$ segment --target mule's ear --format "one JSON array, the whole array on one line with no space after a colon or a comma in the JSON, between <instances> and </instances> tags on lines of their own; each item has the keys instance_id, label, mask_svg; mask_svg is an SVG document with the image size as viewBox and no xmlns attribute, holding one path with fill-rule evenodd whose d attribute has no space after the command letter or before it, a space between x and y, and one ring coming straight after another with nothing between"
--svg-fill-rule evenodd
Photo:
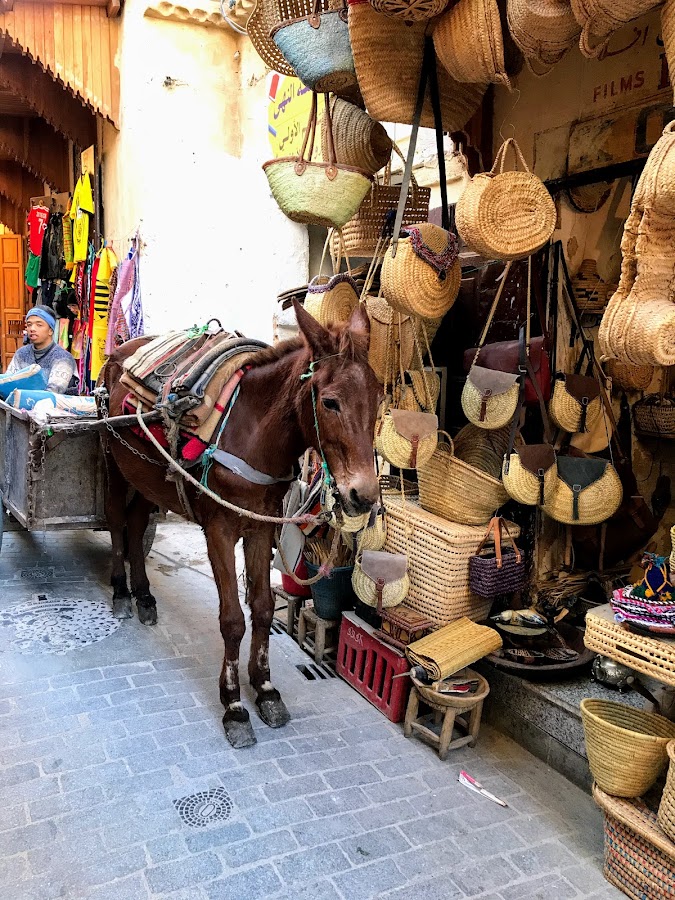
<instances>
[{"instance_id":1,"label":"mule's ear","mask_svg":"<svg viewBox=\"0 0 675 900\"><path fill-rule=\"evenodd\" d=\"M348 324L353 340L363 346L367 350L369 345L370 335L370 322L366 310L365 303L359 302L352 313Z\"/></svg>"},{"instance_id":2,"label":"mule's ear","mask_svg":"<svg viewBox=\"0 0 675 900\"><path fill-rule=\"evenodd\" d=\"M294 299L293 302L296 318L300 331L306 340L315 359L332 352L335 341L330 332L321 325L314 317L310 315L298 301Z\"/></svg>"}]
</instances>

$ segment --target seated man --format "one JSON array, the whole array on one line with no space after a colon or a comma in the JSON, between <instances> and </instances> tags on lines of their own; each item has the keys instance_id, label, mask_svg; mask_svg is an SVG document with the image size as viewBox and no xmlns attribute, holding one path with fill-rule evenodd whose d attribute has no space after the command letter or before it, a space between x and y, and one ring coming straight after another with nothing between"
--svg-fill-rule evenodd
<instances>
[{"instance_id":1,"label":"seated man","mask_svg":"<svg viewBox=\"0 0 675 900\"><path fill-rule=\"evenodd\" d=\"M19 348L14 355L7 369L7 375L33 364L37 364L44 372L47 383L46 389L55 393L77 394L76 362L70 353L59 346L53 339L56 322L53 312L47 307L35 307L28 312L26 318L26 330L29 343Z\"/></svg>"}]
</instances>

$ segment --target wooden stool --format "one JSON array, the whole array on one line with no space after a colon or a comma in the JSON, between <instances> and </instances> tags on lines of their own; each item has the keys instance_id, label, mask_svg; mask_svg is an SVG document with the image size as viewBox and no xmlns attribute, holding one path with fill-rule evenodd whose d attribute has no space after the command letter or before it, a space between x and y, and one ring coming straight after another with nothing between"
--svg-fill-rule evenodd
<instances>
[{"instance_id":1,"label":"wooden stool","mask_svg":"<svg viewBox=\"0 0 675 900\"><path fill-rule=\"evenodd\" d=\"M438 749L439 759L445 760L450 749L456 749L465 745L474 746L479 732L484 698L488 696L490 688L486 679L469 668L454 676L479 681L478 690L473 694L443 695L411 676L412 686L404 723L404 735L409 738L415 732L422 739ZM452 741L453 729L456 724L467 733ZM434 712L418 716L420 702L427 705ZM436 725L442 723L440 735L429 727L431 717ZM469 713L468 718L463 714Z\"/></svg>"},{"instance_id":2,"label":"wooden stool","mask_svg":"<svg viewBox=\"0 0 675 900\"><path fill-rule=\"evenodd\" d=\"M287 616L286 629L289 636L294 637L296 632L299 612L304 605L306 598L289 593L277 585L272 585L272 592L276 598L287 604Z\"/></svg>"},{"instance_id":3,"label":"wooden stool","mask_svg":"<svg viewBox=\"0 0 675 900\"><path fill-rule=\"evenodd\" d=\"M327 649L330 649L337 645L331 643L328 648L326 642L327 634L331 629L335 629L340 624L338 620L330 620L319 618L314 609L305 607L300 610L298 622L298 644L304 650L308 631L314 633L313 647L308 645L307 649L313 650L315 661L318 665L322 661Z\"/></svg>"}]
</instances>

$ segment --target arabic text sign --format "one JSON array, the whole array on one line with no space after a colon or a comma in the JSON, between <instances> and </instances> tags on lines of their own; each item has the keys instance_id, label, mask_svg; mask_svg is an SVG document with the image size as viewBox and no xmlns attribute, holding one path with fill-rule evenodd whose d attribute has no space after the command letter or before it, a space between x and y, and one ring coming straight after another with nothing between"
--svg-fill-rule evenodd
<instances>
[{"instance_id":1,"label":"arabic text sign","mask_svg":"<svg viewBox=\"0 0 675 900\"><path fill-rule=\"evenodd\" d=\"M274 158L298 155L300 151L311 108L312 91L296 78L272 73L270 78L268 116L268 135ZM315 158L320 152L320 128L317 129Z\"/></svg>"}]
</instances>

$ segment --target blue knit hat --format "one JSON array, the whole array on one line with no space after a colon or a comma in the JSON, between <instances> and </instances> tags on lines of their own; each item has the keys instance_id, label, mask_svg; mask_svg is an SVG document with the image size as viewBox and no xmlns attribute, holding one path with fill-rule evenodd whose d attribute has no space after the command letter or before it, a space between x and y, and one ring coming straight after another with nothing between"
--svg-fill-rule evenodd
<instances>
[{"instance_id":1,"label":"blue knit hat","mask_svg":"<svg viewBox=\"0 0 675 900\"><path fill-rule=\"evenodd\" d=\"M36 317L40 318L47 323L52 330L55 330L56 324L56 320L54 315L50 308L42 306L38 307L35 307L28 311L26 318L26 323L30 317Z\"/></svg>"}]
</instances>

